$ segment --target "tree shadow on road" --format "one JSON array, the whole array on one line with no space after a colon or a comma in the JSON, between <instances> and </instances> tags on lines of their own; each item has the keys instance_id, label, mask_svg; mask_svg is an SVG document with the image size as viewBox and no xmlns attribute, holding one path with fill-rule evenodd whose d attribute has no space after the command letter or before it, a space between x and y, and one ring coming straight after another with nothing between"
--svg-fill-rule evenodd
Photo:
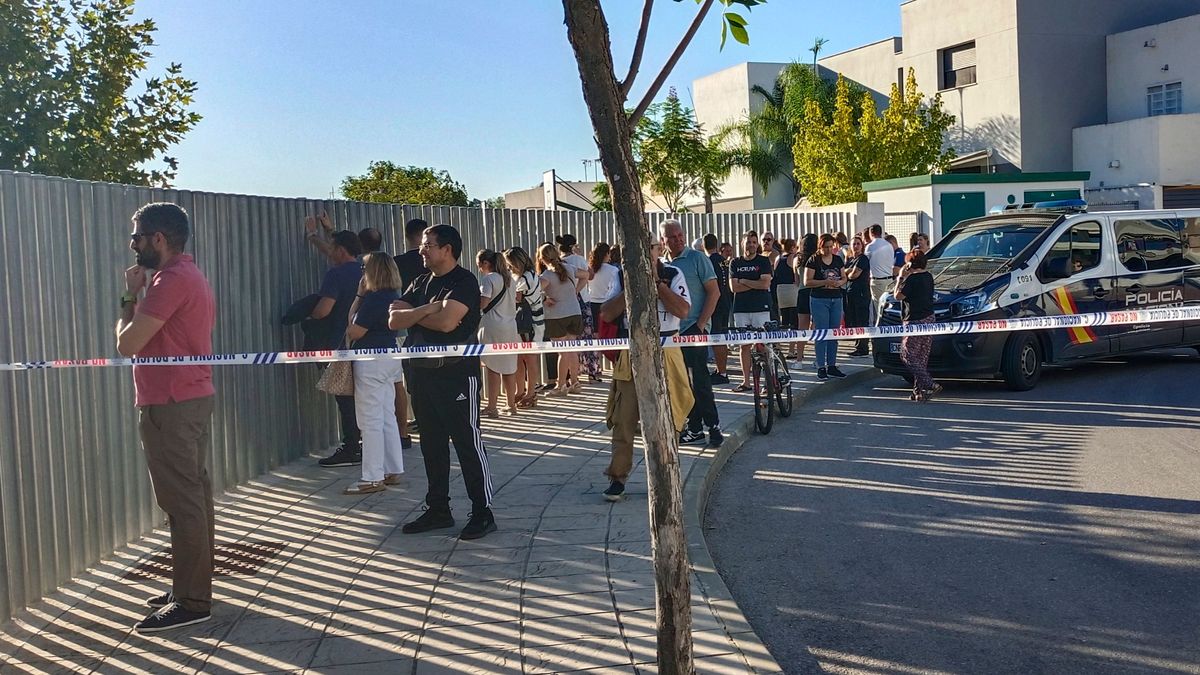
<instances>
[{"instance_id":1,"label":"tree shadow on road","mask_svg":"<svg viewBox=\"0 0 1200 675\"><path fill-rule=\"evenodd\" d=\"M1196 366L1167 355L1051 372L1035 392L1009 393L991 383L951 383L938 402L925 405L904 402L899 380L887 380L818 409L801 411L771 437L749 444L731 460L709 503L705 526L718 567L752 625L788 672L1137 673L1200 672L1200 464L1194 448L1200 433L1200 403L1180 405L1182 386L1140 391L1137 396L1097 386L1097 370L1132 381ZM1103 438L1135 439L1121 455L1095 449Z\"/></svg>"}]
</instances>

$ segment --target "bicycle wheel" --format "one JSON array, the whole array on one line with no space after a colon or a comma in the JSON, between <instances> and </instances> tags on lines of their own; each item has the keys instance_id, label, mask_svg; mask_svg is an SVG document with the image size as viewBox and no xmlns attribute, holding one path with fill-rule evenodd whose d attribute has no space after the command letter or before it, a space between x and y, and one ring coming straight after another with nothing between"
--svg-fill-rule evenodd
<instances>
[{"instance_id":1,"label":"bicycle wheel","mask_svg":"<svg viewBox=\"0 0 1200 675\"><path fill-rule=\"evenodd\" d=\"M777 384L775 395L775 400L780 417L788 418L793 410L793 392L791 380L786 361L776 352L772 361L775 370L773 379Z\"/></svg>"},{"instance_id":2,"label":"bicycle wheel","mask_svg":"<svg viewBox=\"0 0 1200 675\"><path fill-rule=\"evenodd\" d=\"M754 358L752 362L752 378L754 413L754 422L756 430L762 434L768 434L773 426L774 408L771 401L771 392L767 388L771 379L765 371L764 364L761 358Z\"/></svg>"}]
</instances>

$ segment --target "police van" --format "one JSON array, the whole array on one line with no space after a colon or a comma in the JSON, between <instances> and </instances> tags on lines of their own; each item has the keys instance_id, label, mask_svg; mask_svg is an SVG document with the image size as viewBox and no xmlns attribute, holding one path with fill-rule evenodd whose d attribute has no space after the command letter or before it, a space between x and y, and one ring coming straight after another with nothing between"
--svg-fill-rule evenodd
<instances>
[{"instance_id":1,"label":"police van","mask_svg":"<svg viewBox=\"0 0 1200 675\"><path fill-rule=\"evenodd\" d=\"M1014 206L959 223L928 252L928 269L935 279L934 308L937 322L1034 317L1200 305L1200 210L1088 212L1082 199ZM1045 365L1072 363L1155 348L1193 346L1200 352L1200 322L1181 322L1107 326L934 337L928 368L935 377L1000 377L1012 390L1029 390L1037 384ZM873 339L874 365L884 372L912 378L900 358L900 338L886 337ZM901 324L901 304L888 292L882 299L878 325Z\"/></svg>"}]
</instances>

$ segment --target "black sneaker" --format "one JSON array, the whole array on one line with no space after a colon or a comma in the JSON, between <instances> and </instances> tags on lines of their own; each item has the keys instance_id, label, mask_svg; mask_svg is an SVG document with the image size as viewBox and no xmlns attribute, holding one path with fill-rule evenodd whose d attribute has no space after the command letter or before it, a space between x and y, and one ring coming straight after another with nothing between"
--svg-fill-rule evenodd
<instances>
[{"instance_id":1,"label":"black sneaker","mask_svg":"<svg viewBox=\"0 0 1200 675\"><path fill-rule=\"evenodd\" d=\"M625 489L623 482L613 480L610 485L603 493L604 499L613 503L622 499Z\"/></svg>"},{"instance_id":2,"label":"black sneaker","mask_svg":"<svg viewBox=\"0 0 1200 675\"><path fill-rule=\"evenodd\" d=\"M701 430L684 430L680 435L679 440L679 445L690 445L703 444L706 438L705 434Z\"/></svg>"},{"instance_id":3,"label":"black sneaker","mask_svg":"<svg viewBox=\"0 0 1200 675\"><path fill-rule=\"evenodd\" d=\"M724 441L724 437L721 431L720 427L710 427L708 431L708 447L716 448L721 446Z\"/></svg>"},{"instance_id":4,"label":"black sneaker","mask_svg":"<svg viewBox=\"0 0 1200 675\"><path fill-rule=\"evenodd\" d=\"M869 351L861 349L856 349L848 353L848 357L864 357L869 355Z\"/></svg>"},{"instance_id":5,"label":"black sneaker","mask_svg":"<svg viewBox=\"0 0 1200 675\"><path fill-rule=\"evenodd\" d=\"M174 602L173 596L171 592L167 592L147 599L145 604L149 607L155 609L160 609Z\"/></svg>"},{"instance_id":6,"label":"black sneaker","mask_svg":"<svg viewBox=\"0 0 1200 675\"><path fill-rule=\"evenodd\" d=\"M319 460L319 465L325 467L336 467L360 465L362 460L361 450L361 446L354 446L355 450L348 449L346 445L342 445L330 456Z\"/></svg>"},{"instance_id":7,"label":"black sneaker","mask_svg":"<svg viewBox=\"0 0 1200 675\"><path fill-rule=\"evenodd\" d=\"M729 384L729 379L727 375L720 373L713 372L710 376L710 380L712 384L717 385L724 385Z\"/></svg>"},{"instance_id":8,"label":"black sneaker","mask_svg":"<svg viewBox=\"0 0 1200 675\"><path fill-rule=\"evenodd\" d=\"M822 367L823 368L818 368L817 373L817 380L827 380L829 376L827 369Z\"/></svg>"},{"instance_id":9,"label":"black sneaker","mask_svg":"<svg viewBox=\"0 0 1200 675\"><path fill-rule=\"evenodd\" d=\"M401 446L403 450L411 449L413 446L412 436L401 436Z\"/></svg>"},{"instance_id":10,"label":"black sneaker","mask_svg":"<svg viewBox=\"0 0 1200 675\"><path fill-rule=\"evenodd\" d=\"M177 603L172 603L158 610L135 625L136 632L144 634L160 632L192 625L208 621L212 617L209 612L195 612L187 610Z\"/></svg>"},{"instance_id":11,"label":"black sneaker","mask_svg":"<svg viewBox=\"0 0 1200 675\"><path fill-rule=\"evenodd\" d=\"M830 366L827 370L827 374L831 377L840 379L848 376L842 371L835 366Z\"/></svg>"},{"instance_id":12,"label":"black sneaker","mask_svg":"<svg viewBox=\"0 0 1200 675\"><path fill-rule=\"evenodd\" d=\"M426 509L419 517L412 521L404 524L401 531L406 534L412 534L421 533L437 529L449 528L455 526L455 521L449 510L440 510Z\"/></svg>"},{"instance_id":13,"label":"black sneaker","mask_svg":"<svg viewBox=\"0 0 1200 675\"><path fill-rule=\"evenodd\" d=\"M467 524L460 533L460 539L465 540L472 540L481 538L489 533L497 531L497 526L493 515L490 509L484 508L479 513L473 512L469 515L469 519Z\"/></svg>"}]
</instances>

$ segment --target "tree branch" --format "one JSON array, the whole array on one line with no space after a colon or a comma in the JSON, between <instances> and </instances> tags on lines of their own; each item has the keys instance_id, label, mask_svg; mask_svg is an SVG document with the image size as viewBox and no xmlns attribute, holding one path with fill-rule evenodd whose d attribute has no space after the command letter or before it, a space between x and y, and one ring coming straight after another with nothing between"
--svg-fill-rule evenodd
<instances>
[{"instance_id":1,"label":"tree branch","mask_svg":"<svg viewBox=\"0 0 1200 675\"><path fill-rule=\"evenodd\" d=\"M638 32L627 76L620 83L620 93L626 100L638 72L645 45L654 0L645 0Z\"/></svg>"},{"instance_id":2,"label":"tree branch","mask_svg":"<svg viewBox=\"0 0 1200 675\"><path fill-rule=\"evenodd\" d=\"M699 28L715 0L705 0L688 29L654 81L650 86L643 98L629 116L628 122L631 129L635 127L649 106Z\"/></svg>"}]
</instances>

